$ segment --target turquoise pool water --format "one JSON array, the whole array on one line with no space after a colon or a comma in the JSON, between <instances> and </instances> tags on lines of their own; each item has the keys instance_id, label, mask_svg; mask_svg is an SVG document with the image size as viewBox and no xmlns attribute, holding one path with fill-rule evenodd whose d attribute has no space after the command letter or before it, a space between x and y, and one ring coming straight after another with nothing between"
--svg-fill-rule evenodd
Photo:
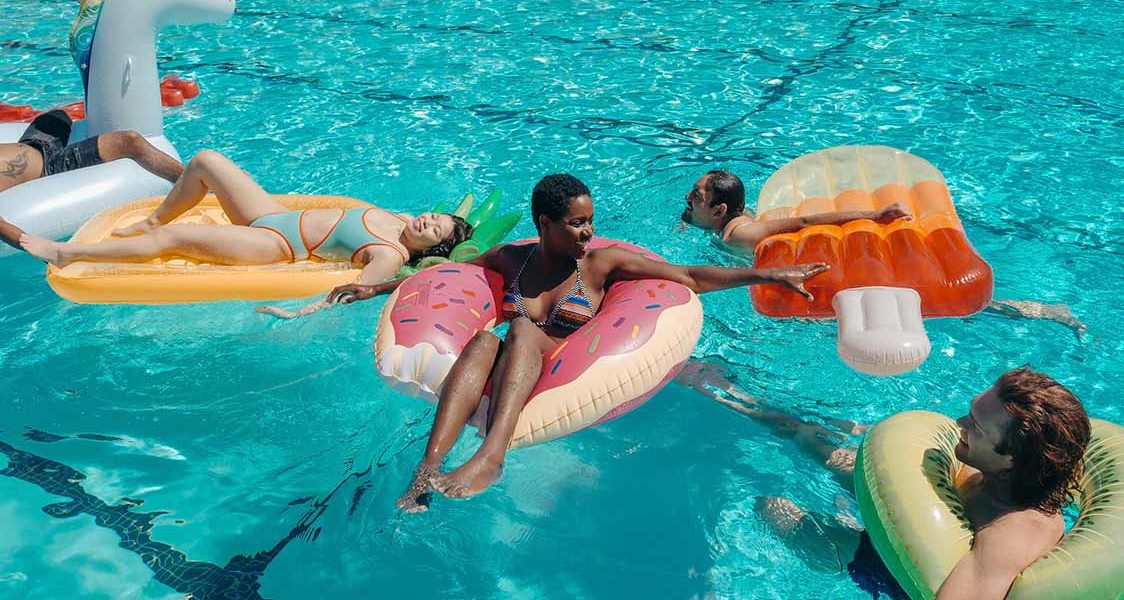
<instances>
[{"instance_id":1,"label":"turquoise pool water","mask_svg":"<svg viewBox=\"0 0 1124 600\"><path fill-rule=\"evenodd\" d=\"M589 183L597 200L599 233L644 244L675 261L711 262L717 255L701 232L675 233L683 194L706 169L727 168L741 175L752 194L779 165L803 153L838 144L883 143L919 153L944 171L971 240L996 271L996 297L1066 303L1089 327L1083 339L1059 324L990 315L927 322L934 355L917 373L879 380L848 371L835 357L833 324L767 320L752 313L744 291L707 295L705 332L695 358L729 362L746 392L814 422L845 417L868 423L903 409L927 408L955 416L1004 369L1030 362L1076 391L1094 416L1121 422L1124 279L1124 96L1115 82L1124 66L1120 6L1041 1L991 6L957 0L826 2L394 2L241 0L230 25L170 29L161 38L162 69L196 78L204 95L166 116L168 136L186 157L206 147L225 152L272 190L352 195L410 211L498 186L523 211L533 182L547 172L570 171ZM471 502L437 501L426 516L400 516L392 508L423 448L432 409L389 390L373 373L371 343L381 300L285 323L256 314L249 302L169 307L77 306L57 298L44 283L42 265L19 256L0 261L0 371L4 393L0 432L0 598L403 598L867 598L866 584L813 561L815 540L788 544L770 531L753 508L760 496L786 496L815 512L833 514L847 492L814 461L762 425L675 384L627 417L554 443L515 452L496 488ZM79 98L80 84L65 38L76 2L56 0L0 0L0 101L44 106ZM475 443L466 437L451 458L466 458Z\"/></svg>"}]
</instances>

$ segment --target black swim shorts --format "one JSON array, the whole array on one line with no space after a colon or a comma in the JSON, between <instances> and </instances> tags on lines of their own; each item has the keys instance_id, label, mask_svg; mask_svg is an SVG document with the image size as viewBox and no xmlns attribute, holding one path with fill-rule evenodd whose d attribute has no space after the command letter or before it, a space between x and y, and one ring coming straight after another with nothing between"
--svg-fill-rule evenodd
<instances>
[{"instance_id":1,"label":"black swim shorts","mask_svg":"<svg viewBox=\"0 0 1124 600\"><path fill-rule=\"evenodd\" d=\"M81 141L73 145L67 145L71 133L72 121L63 110L52 110L35 118L25 131L19 142L35 148L43 155L43 177L86 167L97 165L103 162L98 151L96 136Z\"/></svg>"}]
</instances>

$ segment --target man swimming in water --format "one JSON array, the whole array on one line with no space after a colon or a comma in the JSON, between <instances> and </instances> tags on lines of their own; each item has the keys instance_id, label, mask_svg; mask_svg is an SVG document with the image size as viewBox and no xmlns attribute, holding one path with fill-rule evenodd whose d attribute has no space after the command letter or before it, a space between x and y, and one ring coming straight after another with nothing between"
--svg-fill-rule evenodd
<instances>
[{"instance_id":1,"label":"man swimming in water","mask_svg":"<svg viewBox=\"0 0 1124 600\"><path fill-rule=\"evenodd\" d=\"M55 109L39 115L31 122L18 142L0 144L0 192L39 178L126 158L134 160L144 169L162 178L174 183L184 171L183 165L151 144L141 135L133 131L116 131L69 144L73 122L65 111ZM0 239L17 248L21 230L0 217Z\"/></svg>"},{"instance_id":2,"label":"man swimming in water","mask_svg":"<svg viewBox=\"0 0 1124 600\"><path fill-rule=\"evenodd\" d=\"M867 219L880 223L888 223L901 218L912 218L904 206L895 204L880 210L864 211L842 211L756 222L754 214L745 207L745 187L737 175L721 170L712 170L700 177L685 197L687 204L681 215L681 221L715 233L727 247L741 254L752 256L758 243L772 235L795 232L812 225L841 225L852 220ZM986 309L1006 316L1052 320L1068 327L1080 337L1086 330L1085 324L1075 317L1068 307L1062 304L1047 304L1033 301L993 300Z\"/></svg>"},{"instance_id":3,"label":"man swimming in water","mask_svg":"<svg viewBox=\"0 0 1124 600\"><path fill-rule=\"evenodd\" d=\"M959 561L937 592L937 600L1003 598L1019 573L1055 547L1065 532L1060 510L1068 502L1082 471L1082 460L1091 435L1089 420L1079 400L1067 389L1048 376L1025 367L1003 373L993 385L972 400L967 414L958 420L962 437L954 452L968 472L957 488L975 535L971 551ZM825 428L767 409L743 394L730 394L736 387L720 372L704 365L687 370L678 380L792 437L800 448L818 458L849 487L854 467L854 450L832 444L844 437ZM787 498L761 498L757 509L780 536L791 539L801 536L826 537L835 553L841 545L857 548L856 559L849 567L852 573L872 568L859 558L870 553L869 541L849 515L826 518L811 516ZM844 421L843 433L857 433L861 428ZM719 397L725 394L734 395L734 400Z\"/></svg>"}]
</instances>

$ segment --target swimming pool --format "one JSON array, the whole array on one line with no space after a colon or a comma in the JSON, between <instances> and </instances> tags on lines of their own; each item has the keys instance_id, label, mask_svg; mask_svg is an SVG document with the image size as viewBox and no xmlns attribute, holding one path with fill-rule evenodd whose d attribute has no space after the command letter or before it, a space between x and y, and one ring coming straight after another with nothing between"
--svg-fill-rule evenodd
<instances>
[{"instance_id":1,"label":"swimming pool","mask_svg":"<svg viewBox=\"0 0 1124 600\"><path fill-rule=\"evenodd\" d=\"M747 392L812 420L847 418L869 422L910 407L955 415L1002 370L1029 362L1076 391L1093 416L1121 422L1124 237L1124 95L1109 82L1120 72L1124 47L1110 24L1121 20L1081 5L1037 0L1017 6L924 1L684 3L667 1L382 3L242 0L230 25L170 29L161 39L162 69L198 79L204 95L167 114L167 134L186 157L205 147L225 152L272 190L352 195L413 211L496 185L523 211L533 182L547 172L571 171L589 184L598 203L598 233L644 244L673 260L709 262L717 255L700 232L675 233L683 194L706 169L728 167L756 191L773 170L802 153L838 144L883 143L912 151L943 169L971 241L996 270L996 297L1067 303L1090 327L1083 340L1058 324L985 315L927 322L935 352L919 372L892 379L871 379L848 370L835 358L833 324L766 320L753 314L743 291L705 296L706 322L696 359L727 358ZM437 502L426 516L398 516L392 505L421 453L431 407L393 393L373 373L371 347L380 300L292 322L270 321L245 303L168 307L78 306L60 300L45 286L41 264L19 256L0 261L0 370L6 395L0 426L0 598L245 598L458 597L487 598L870 598L846 573L808 567L808 549L787 545L768 530L752 508L758 496L786 496L826 514L846 492L813 461L748 418L674 384L626 419L511 455L502 482L473 502ZM81 89L65 44L75 2L56 0L0 0L0 101L47 105L77 99ZM464 439L451 460L465 459L473 446Z\"/></svg>"}]
</instances>

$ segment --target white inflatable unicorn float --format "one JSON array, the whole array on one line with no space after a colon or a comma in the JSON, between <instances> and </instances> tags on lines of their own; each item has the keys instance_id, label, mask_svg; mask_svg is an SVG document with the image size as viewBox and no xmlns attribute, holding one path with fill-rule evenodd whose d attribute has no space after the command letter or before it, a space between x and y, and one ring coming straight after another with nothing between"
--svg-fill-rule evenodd
<instances>
[{"instance_id":1,"label":"white inflatable unicorn float","mask_svg":"<svg viewBox=\"0 0 1124 600\"><path fill-rule=\"evenodd\" d=\"M91 136L119 130L136 130L156 147L178 159L179 155L164 135L155 43L157 33L166 26L226 22L234 12L236 0L82 0L78 16L70 34L70 47L83 78L87 119L75 123L69 142L74 143ZM0 194L0 215L26 231L51 239L67 237L98 211L140 198L165 194L170 190L170 183L144 170L132 160L124 159L41 178L14 187ZM0 143L17 142L28 124L0 124ZM0 244L0 256L15 251Z\"/></svg>"}]
</instances>

